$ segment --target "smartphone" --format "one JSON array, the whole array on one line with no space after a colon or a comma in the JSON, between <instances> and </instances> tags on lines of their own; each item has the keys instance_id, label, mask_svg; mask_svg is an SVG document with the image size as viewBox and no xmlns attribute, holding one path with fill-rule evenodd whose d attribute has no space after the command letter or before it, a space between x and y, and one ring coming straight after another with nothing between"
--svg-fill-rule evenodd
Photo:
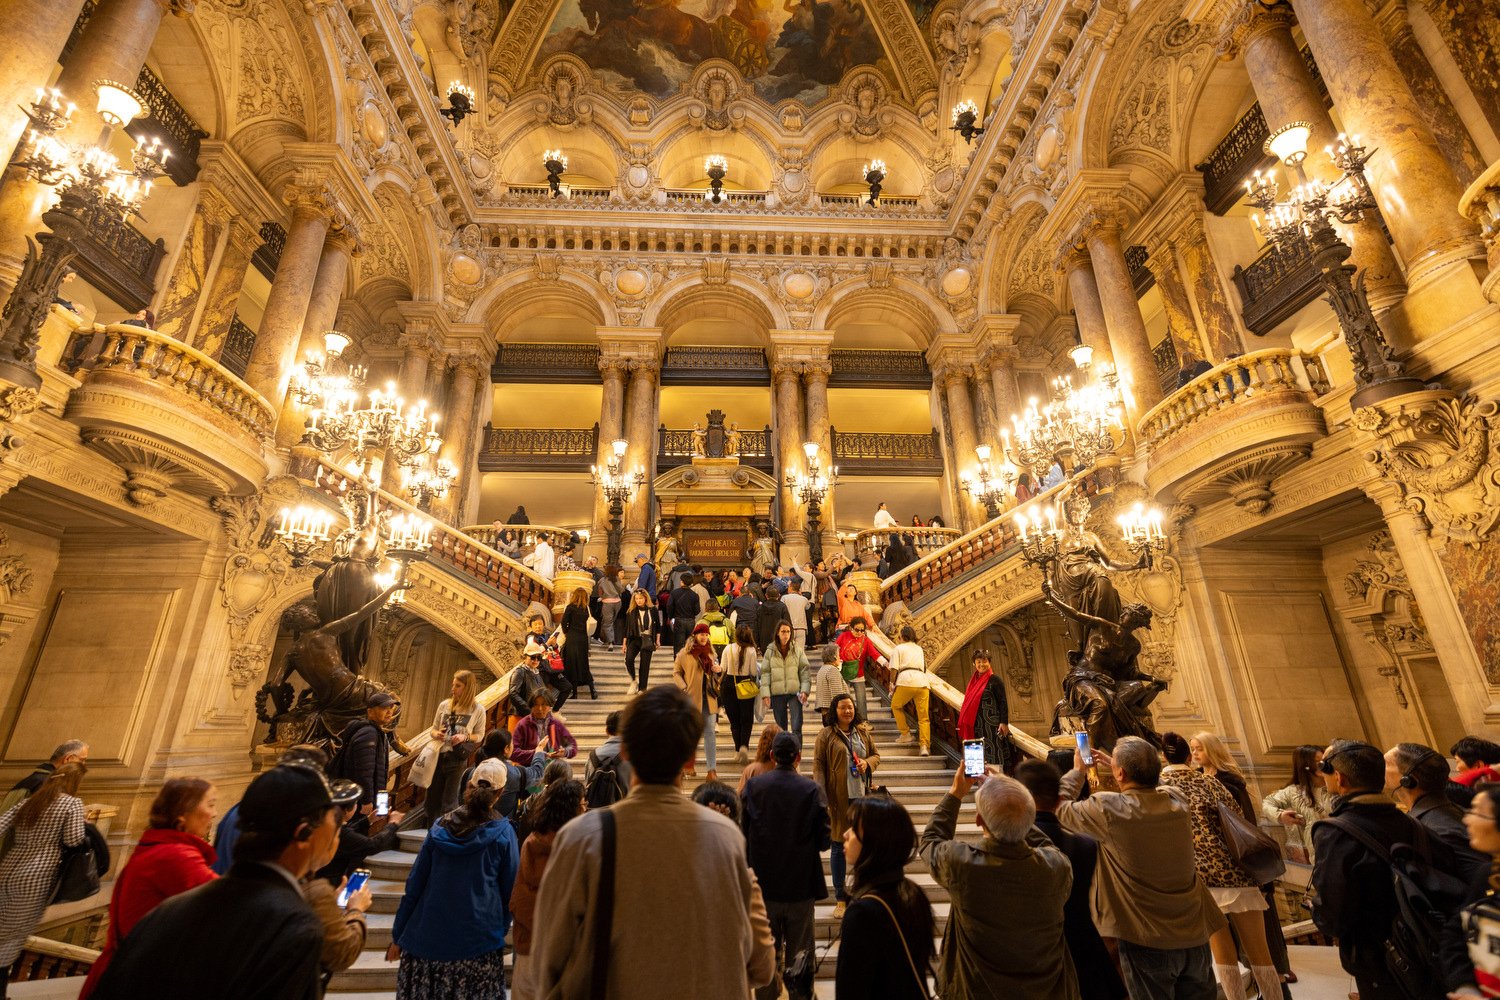
<instances>
[{"instance_id":1,"label":"smartphone","mask_svg":"<svg viewBox=\"0 0 1500 1000\"><path fill-rule=\"evenodd\" d=\"M1094 759L1087 731L1080 731L1075 734L1078 752L1085 767L1092 767L1094 764Z\"/></svg>"},{"instance_id":2,"label":"smartphone","mask_svg":"<svg viewBox=\"0 0 1500 1000\"><path fill-rule=\"evenodd\" d=\"M374 812L376 816L388 816L390 812L390 791L381 790L376 792L375 799L375 807Z\"/></svg>"},{"instance_id":3,"label":"smartphone","mask_svg":"<svg viewBox=\"0 0 1500 1000\"><path fill-rule=\"evenodd\" d=\"M964 770L966 776L972 778L983 777L985 773L984 746L984 740L966 740L963 744Z\"/></svg>"},{"instance_id":4,"label":"smartphone","mask_svg":"<svg viewBox=\"0 0 1500 1000\"><path fill-rule=\"evenodd\" d=\"M347 883L338 896L338 905L342 907L347 906L350 896L364 886L372 875L370 870L361 868L356 870L351 874Z\"/></svg>"}]
</instances>

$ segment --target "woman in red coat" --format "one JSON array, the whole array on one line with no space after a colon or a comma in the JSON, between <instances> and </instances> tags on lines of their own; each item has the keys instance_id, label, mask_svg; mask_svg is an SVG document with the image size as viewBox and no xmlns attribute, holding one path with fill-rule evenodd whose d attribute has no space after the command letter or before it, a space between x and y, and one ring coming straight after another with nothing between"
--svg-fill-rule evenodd
<instances>
[{"instance_id":1,"label":"woman in red coat","mask_svg":"<svg viewBox=\"0 0 1500 1000\"><path fill-rule=\"evenodd\" d=\"M217 857L207 838L216 818L216 788L206 780L194 778L174 778L166 781L150 808L149 825L115 883L110 906L106 945L92 967L80 994L80 1000L88 999L119 945L138 921L163 901L217 877L210 867Z\"/></svg>"}]
</instances>

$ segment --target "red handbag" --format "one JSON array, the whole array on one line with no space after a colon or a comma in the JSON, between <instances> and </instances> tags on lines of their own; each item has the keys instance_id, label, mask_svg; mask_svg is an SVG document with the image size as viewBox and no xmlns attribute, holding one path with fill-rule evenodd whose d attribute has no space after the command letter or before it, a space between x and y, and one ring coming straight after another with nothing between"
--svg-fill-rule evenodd
<instances>
[{"instance_id":1,"label":"red handbag","mask_svg":"<svg viewBox=\"0 0 1500 1000\"><path fill-rule=\"evenodd\" d=\"M561 673L564 668L562 656L558 653L551 653L547 659L547 664L549 669L554 672Z\"/></svg>"}]
</instances>

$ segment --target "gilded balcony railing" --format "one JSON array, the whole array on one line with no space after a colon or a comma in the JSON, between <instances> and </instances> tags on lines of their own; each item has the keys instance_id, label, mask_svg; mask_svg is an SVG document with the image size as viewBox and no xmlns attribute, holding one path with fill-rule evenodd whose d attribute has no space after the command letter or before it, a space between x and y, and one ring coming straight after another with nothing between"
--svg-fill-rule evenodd
<instances>
[{"instance_id":1,"label":"gilded balcony railing","mask_svg":"<svg viewBox=\"0 0 1500 1000\"><path fill-rule=\"evenodd\" d=\"M877 432L841 432L834 427L831 433L834 460L842 472L857 474L863 472L891 475L933 476L941 474L943 468L940 441L936 430L926 434L908 434Z\"/></svg>"},{"instance_id":2,"label":"gilded balcony railing","mask_svg":"<svg viewBox=\"0 0 1500 1000\"><path fill-rule=\"evenodd\" d=\"M487 426L484 430L484 439L478 462L482 471L523 471L542 468L584 471L597 460L598 424L591 428L497 428Z\"/></svg>"},{"instance_id":3,"label":"gilded balcony railing","mask_svg":"<svg viewBox=\"0 0 1500 1000\"><path fill-rule=\"evenodd\" d=\"M1311 398L1327 392L1329 385L1320 359L1294 350L1277 348L1251 353L1224 363L1201 375L1165 399L1142 417L1137 431L1140 439L1157 449L1201 420L1246 400L1280 392L1288 392Z\"/></svg>"},{"instance_id":4,"label":"gilded balcony railing","mask_svg":"<svg viewBox=\"0 0 1500 1000\"><path fill-rule=\"evenodd\" d=\"M690 429L671 429L661 426L658 433L658 469L671 468L690 462L694 454L694 432ZM774 457L770 427L759 430L743 430L739 432L740 436L738 457L742 463L768 471L773 467Z\"/></svg>"},{"instance_id":5,"label":"gilded balcony railing","mask_svg":"<svg viewBox=\"0 0 1500 1000\"><path fill-rule=\"evenodd\" d=\"M1235 266L1231 276L1243 303L1242 313L1246 326L1253 334L1264 335L1319 296L1321 289L1317 270L1311 265L1310 250L1300 244L1294 245L1270 244L1249 266Z\"/></svg>"},{"instance_id":6,"label":"gilded balcony railing","mask_svg":"<svg viewBox=\"0 0 1500 1000\"><path fill-rule=\"evenodd\" d=\"M226 416L254 439L263 439L274 430L277 414L269 402L218 362L189 345L146 328L118 324L86 328L77 332L68 353L75 365L88 368L91 380L107 374L137 377L172 389ZM103 338L95 355L87 353L100 334Z\"/></svg>"}]
</instances>

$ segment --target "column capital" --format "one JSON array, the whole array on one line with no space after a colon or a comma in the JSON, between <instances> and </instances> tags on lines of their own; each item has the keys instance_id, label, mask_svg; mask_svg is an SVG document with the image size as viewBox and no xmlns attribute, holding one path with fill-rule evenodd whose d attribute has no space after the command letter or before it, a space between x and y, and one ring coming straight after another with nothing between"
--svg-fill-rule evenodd
<instances>
[{"instance_id":1,"label":"column capital","mask_svg":"<svg viewBox=\"0 0 1500 1000\"><path fill-rule=\"evenodd\" d=\"M484 374L486 369L484 362L477 350L469 349L464 349L459 353L448 357L448 366L454 371L456 376L471 378L477 383Z\"/></svg>"},{"instance_id":2,"label":"column capital","mask_svg":"<svg viewBox=\"0 0 1500 1000\"><path fill-rule=\"evenodd\" d=\"M598 363L598 368L605 381L615 377L622 380L628 375L628 360L620 356L614 355L606 355L601 353Z\"/></svg>"},{"instance_id":3,"label":"column capital","mask_svg":"<svg viewBox=\"0 0 1500 1000\"><path fill-rule=\"evenodd\" d=\"M351 223L332 226L325 238L325 254L331 250L342 253L352 258L357 256L361 253L360 234L358 228Z\"/></svg>"},{"instance_id":4,"label":"column capital","mask_svg":"<svg viewBox=\"0 0 1500 1000\"><path fill-rule=\"evenodd\" d=\"M1056 272L1066 278L1076 271L1091 267L1091 261L1087 248L1076 244L1071 238L1062 244L1055 259L1054 266Z\"/></svg>"},{"instance_id":5,"label":"column capital","mask_svg":"<svg viewBox=\"0 0 1500 1000\"><path fill-rule=\"evenodd\" d=\"M180 17L188 17L196 10L197 0L155 0L165 12Z\"/></svg>"},{"instance_id":6,"label":"column capital","mask_svg":"<svg viewBox=\"0 0 1500 1000\"><path fill-rule=\"evenodd\" d=\"M1124 214L1116 198L1109 196L1095 196L1083 205L1075 229L1076 237L1075 242L1085 244L1091 248L1096 242L1111 242L1118 244L1122 237L1124 226Z\"/></svg>"},{"instance_id":7,"label":"column capital","mask_svg":"<svg viewBox=\"0 0 1500 1000\"><path fill-rule=\"evenodd\" d=\"M1224 59L1234 59L1246 48L1262 37L1283 34L1290 36L1291 30L1296 21L1295 15L1289 4L1275 0L1239 0L1239 4L1222 28L1217 41L1217 53Z\"/></svg>"},{"instance_id":8,"label":"column capital","mask_svg":"<svg viewBox=\"0 0 1500 1000\"><path fill-rule=\"evenodd\" d=\"M772 330L770 334L769 362L773 377L794 377L809 373L818 366L827 366L831 372L831 348L833 337L832 331Z\"/></svg>"},{"instance_id":9,"label":"column capital","mask_svg":"<svg viewBox=\"0 0 1500 1000\"><path fill-rule=\"evenodd\" d=\"M1021 323L1022 318L1015 314L989 314L978 317L970 329L970 338L977 348L982 352L993 346L1013 345L1015 334Z\"/></svg>"},{"instance_id":10,"label":"column capital","mask_svg":"<svg viewBox=\"0 0 1500 1000\"><path fill-rule=\"evenodd\" d=\"M602 373L608 365L634 372L648 366L653 372L660 367L663 344L662 329L657 327L600 327L596 329L600 350L599 365Z\"/></svg>"},{"instance_id":11,"label":"column capital","mask_svg":"<svg viewBox=\"0 0 1500 1000\"><path fill-rule=\"evenodd\" d=\"M310 177L299 176L296 180L287 184L282 194L282 202L291 208L293 221L315 219L332 220L338 212L337 198L331 185L325 181Z\"/></svg>"}]
</instances>

